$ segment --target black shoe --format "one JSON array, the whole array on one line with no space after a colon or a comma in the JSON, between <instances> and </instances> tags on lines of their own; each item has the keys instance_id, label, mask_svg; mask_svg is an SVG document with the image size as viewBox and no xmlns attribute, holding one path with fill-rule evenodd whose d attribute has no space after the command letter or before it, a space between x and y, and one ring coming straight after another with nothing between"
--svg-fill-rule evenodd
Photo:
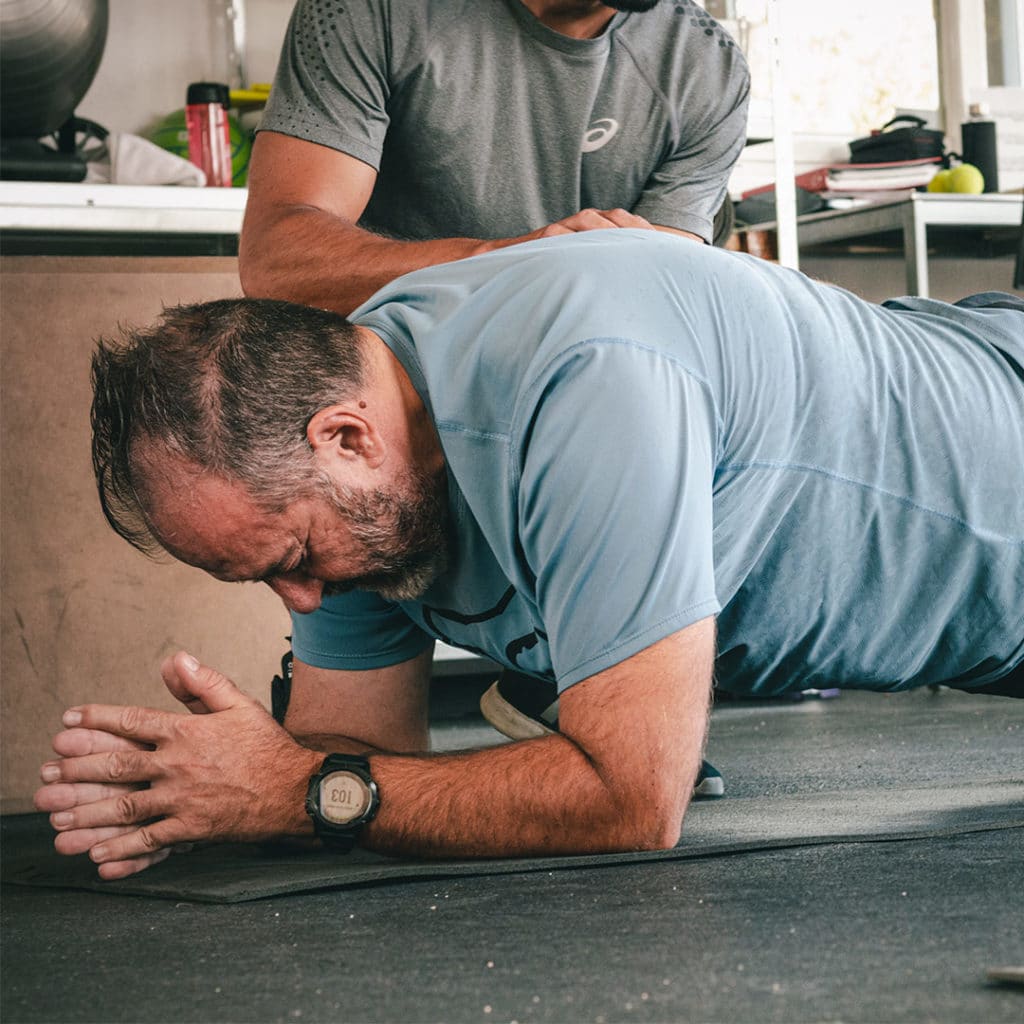
<instances>
[{"instance_id":1,"label":"black shoe","mask_svg":"<svg viewBox=\"0 0 1024 1024\"><path fill-rule=\"evenodd\" d=\"M551 682L507 670L481 697L480 706L483 716L496 730L513 740L537 738L557 732L559 700L556 685ZM720 798L724 793L724 781L720 773L707 761L702 761L694 789L694 798Z\"/></svg>"}]
</instances>

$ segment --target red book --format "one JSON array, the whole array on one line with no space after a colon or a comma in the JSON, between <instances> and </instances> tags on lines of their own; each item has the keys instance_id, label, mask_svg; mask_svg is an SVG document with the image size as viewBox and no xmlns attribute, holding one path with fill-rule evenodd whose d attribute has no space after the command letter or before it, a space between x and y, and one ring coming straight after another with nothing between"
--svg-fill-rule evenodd
<instances>
[{"instance_id":1,"label":"red book","mask_svg":"<svg viewBox=\"0 0 1024 1024\"><path fill-rule=\"evenodd\" d=\"M796 175L795 180L796 186L811 192L820 192L826 188L826 181L830 167L822 167ZM753 196L773 191L775 187L774 182L742 192L742 200Z\"/></svg>"}]
</instances>

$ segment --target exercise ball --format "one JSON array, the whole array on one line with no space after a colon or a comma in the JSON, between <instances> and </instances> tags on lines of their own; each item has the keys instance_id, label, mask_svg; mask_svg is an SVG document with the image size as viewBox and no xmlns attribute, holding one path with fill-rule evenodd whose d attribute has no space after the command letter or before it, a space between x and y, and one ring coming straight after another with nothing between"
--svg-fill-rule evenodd
<instances>
[{"instance_id":1,"label":"exercise ball","mask_svg":"<svg viewBox=\"0 0 1024 1024\"><path fill-rule=\"evenodd\" d=\"M70 117L91 84L102 58L108 28L108 0L0 0L0 37L2 41L2 59L0 63L0 133L5 137L39 138L55 131Z\"/></svg>"}]
</instances>

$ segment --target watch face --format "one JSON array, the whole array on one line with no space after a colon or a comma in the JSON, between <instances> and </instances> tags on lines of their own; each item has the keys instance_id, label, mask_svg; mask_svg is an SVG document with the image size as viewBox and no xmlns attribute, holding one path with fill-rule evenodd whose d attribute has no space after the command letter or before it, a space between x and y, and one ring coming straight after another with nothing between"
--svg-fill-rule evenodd
<instances>
[{"instance_id":1,"label":"watch face","mask_svg":"<svg viewBox=\"0 0 1024 1024\"><path fill-rule=\"evenodd\" d=\"M361 817L369 808L371 796L367 783L357 775L349 771L341 770L329 774L322 778L319 785L319 811L323 819L329 822L342 825L347 824Z\"/></svg>"}]
</instances>

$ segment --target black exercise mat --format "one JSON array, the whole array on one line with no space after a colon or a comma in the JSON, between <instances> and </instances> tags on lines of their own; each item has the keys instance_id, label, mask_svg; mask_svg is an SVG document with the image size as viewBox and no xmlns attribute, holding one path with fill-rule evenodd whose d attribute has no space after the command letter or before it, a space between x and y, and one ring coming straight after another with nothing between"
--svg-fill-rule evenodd
<instances>
[{"instance_id":1,"label":"black exercise mat","mask_svg":"<svg viewBox=\"0 0 1024 1024\"><path fill-rule=\"evenodd\" d=\"M880 842L937 837L1010 828L1024 828L1024 779L948 791L930 788L886 794L885 807L880 807L878 790L775 799L768 810L763 801L737 799L696 805L689 813L684 837L675 849L667 851L514 859L421 861L392 859L361 850L343 859L323 852L278 854L247 846L224 845L177 856L139 875L113 883L98 880L93 866L83 858L67 859L51 853L41 858L4 858L3 882L62 888L76 888L204 902L230 903L293 893L409 879L435 879L604 866L656 860L694 858L802 846L857 842Z\"/></svg>"},{"instance_id":2,"label":"black exercise mat","mask_svg":"<svg viewBox=\"0 0 1024 1024\"><path fill-rule=\"evenodd\" d=\"M1024 729L1024 702L943 692L937 695L916 693L889 697L848 693L837 701L798 706L778 705L730 707L714 715L710 751L726 776L729 796L692 805L679 846L669 851L523 859L419 861L391 859L360 850L346 857L323 853L270 854L254 847L220 846L178 855L139 875L113 883L100 882L87 859L21 852L9 829L2 870L4 882L218 903L230 903L286 894L406 880L532 872L663 860L719 856L790 847L930 838L1024 827L1024 759L1020 748Z\"/></svg>"}]
</instances>

